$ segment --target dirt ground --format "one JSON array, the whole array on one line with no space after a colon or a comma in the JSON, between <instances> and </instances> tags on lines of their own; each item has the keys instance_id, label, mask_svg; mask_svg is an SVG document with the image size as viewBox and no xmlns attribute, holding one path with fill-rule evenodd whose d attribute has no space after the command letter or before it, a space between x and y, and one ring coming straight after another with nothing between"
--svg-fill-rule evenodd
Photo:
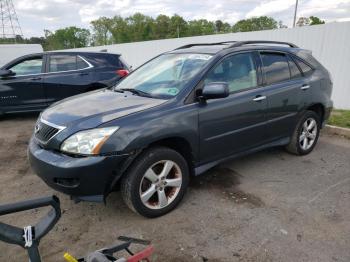
<instances>
[{"instance_id":1,"label":"dirt ground","mask_svg":"<svg viewBox=\"0 0 350 262\"><path fill-rule=\"evenodd\" d=\"M56 194L60 197L63 214L61 219L55 227L42 241L40 247L43 261L63 261L62 255L66 250L77 257L115 242L118 235L123 235L152 240L155 250L153 261L325 261L350 261L350 141L339 137L331 137L323 135L313 153L303 157L292 156L278 148L265 151L226 163L193 180L185 198L176 210L165 216L155 219L147 219L135 214L124 205L118 192L111 194L107 200L107 205L90 203L75 204L66 196L50 189L31 171L26 156L26 149L37 115L8 116L0 120L0 203L5 203ZM0 261L27 261L24 250L18 247L0 243ZM13 223L22 227L32 223L45 212L38 210L17 215L0 217L0 221Z\"/></svg>"}]
</instances>

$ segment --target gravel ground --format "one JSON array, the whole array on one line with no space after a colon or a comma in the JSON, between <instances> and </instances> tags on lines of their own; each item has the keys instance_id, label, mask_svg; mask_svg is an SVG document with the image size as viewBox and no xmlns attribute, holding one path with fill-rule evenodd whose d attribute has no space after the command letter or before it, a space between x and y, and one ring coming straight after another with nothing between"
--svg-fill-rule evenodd
<instances>
[{"instance_id":1,"label":"gravel ground","mask_svg":"<svg viewBox=\"0 0 350 262\"><path fill-rule=\"evenodd\" d=\"M55 192L46 186L30 169L26 156L26 147L34 125L36 115L8 116L0 119L0 203L5 203L49 195L55 193L60 197L63 214L61 219L55 227L41 242L40 249L44 261L63 261L62 256L65 250L78 257L84 255L88 252L116 242L117 236L124 235L152 240L155 247L154 261L328 261L350 261L350 141L343 138L323 135L313 153L307 156L301 157L290 155L278 148L268 150L226 163L191 181L191 185L182 203L176 210L163 217L155 219L146 219L132 212L124 205L118 192L111 194L107 200L107 205L87 203L74 204L67 196ZM25 226L35 221L45 212L38 210L2 217L0 221L13 223L19 226ZM21 248L0 243L0 261L27 261L25 253Z\"/></svg>"}]
</instances>

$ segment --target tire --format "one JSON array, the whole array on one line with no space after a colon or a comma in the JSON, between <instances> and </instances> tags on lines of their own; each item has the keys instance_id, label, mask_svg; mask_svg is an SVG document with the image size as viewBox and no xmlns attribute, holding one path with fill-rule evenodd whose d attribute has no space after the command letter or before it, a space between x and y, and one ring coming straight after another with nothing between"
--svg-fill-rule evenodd
<instances>
[{"instance_id":1,"label":"tire","mask_svg":"<svg viewBox=\"0 0 350 262\"><path fill-rule=\"evenodd\" d=\"M189 169L186 161L181 154L169 148L163 147L154 147L142 153L134 162L123 177L121 183L121 191L123 200L131 210L143 216L150 218L161 216L173 210L181 201L187 189L189 181Z\"/></svg>"},{"instance_id":2,"label":"tire","mask_svg":"<svg viewBox=\"0 0 350 262\"><path fill-rule=\"evenodd\" d=\"M286 146L286 150L291 153L297 155L305 155L310 153L314 148L317 143L319 137L321 126L320 116L313 111L306 111L301 117L298 122L292 136L290 143ZM312 129L310 123L315 124Z\"/></svg>"}]
</instances>

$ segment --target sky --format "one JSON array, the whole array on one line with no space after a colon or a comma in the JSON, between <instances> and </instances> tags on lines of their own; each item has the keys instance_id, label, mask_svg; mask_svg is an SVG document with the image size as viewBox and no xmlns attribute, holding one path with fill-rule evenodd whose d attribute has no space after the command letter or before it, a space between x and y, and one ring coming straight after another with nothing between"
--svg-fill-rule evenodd
<instances>
[{"instance_id":1,"label":"sky","mask_svg":"<svg viewBox=\"0 0 350 262\"><path fill-rule=\"evenodd\" d=\"M79 27L90 28L90 21L96 19L101 16L111 17L115 15L128 16L136 12L138 12L155 17L160 14L172 15L176 13L182 16L187 20L204 18L213 21L219 19L232 25L239 20L263 15L270 16L290 27L292 26L294 12L295 0L180 0L74 0L13 0L22 30L25 37L38 36L42 36L44 28L53 31L57 29L73 25ZM327 22L333 22L350 21L350 0L299 0L298 17L303 16L308 17L312 15L319 17Z\"/></svg>"}]
</instances>

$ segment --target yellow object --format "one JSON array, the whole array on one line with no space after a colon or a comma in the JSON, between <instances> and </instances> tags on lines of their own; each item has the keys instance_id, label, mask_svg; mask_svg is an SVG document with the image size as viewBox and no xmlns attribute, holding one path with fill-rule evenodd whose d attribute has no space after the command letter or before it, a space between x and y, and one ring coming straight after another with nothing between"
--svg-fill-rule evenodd
<instances>
[{"instance_id":1,"label":"yellow object","mask_svg":"<svg viewBox=\"0 0 350 262\"><path fill-rule=\"evenodd\" d=\"M63 257L64 257L64 259L68 262L78 262L78 260L68 253L65 253Z\"/></svg>"}]
</instances>

